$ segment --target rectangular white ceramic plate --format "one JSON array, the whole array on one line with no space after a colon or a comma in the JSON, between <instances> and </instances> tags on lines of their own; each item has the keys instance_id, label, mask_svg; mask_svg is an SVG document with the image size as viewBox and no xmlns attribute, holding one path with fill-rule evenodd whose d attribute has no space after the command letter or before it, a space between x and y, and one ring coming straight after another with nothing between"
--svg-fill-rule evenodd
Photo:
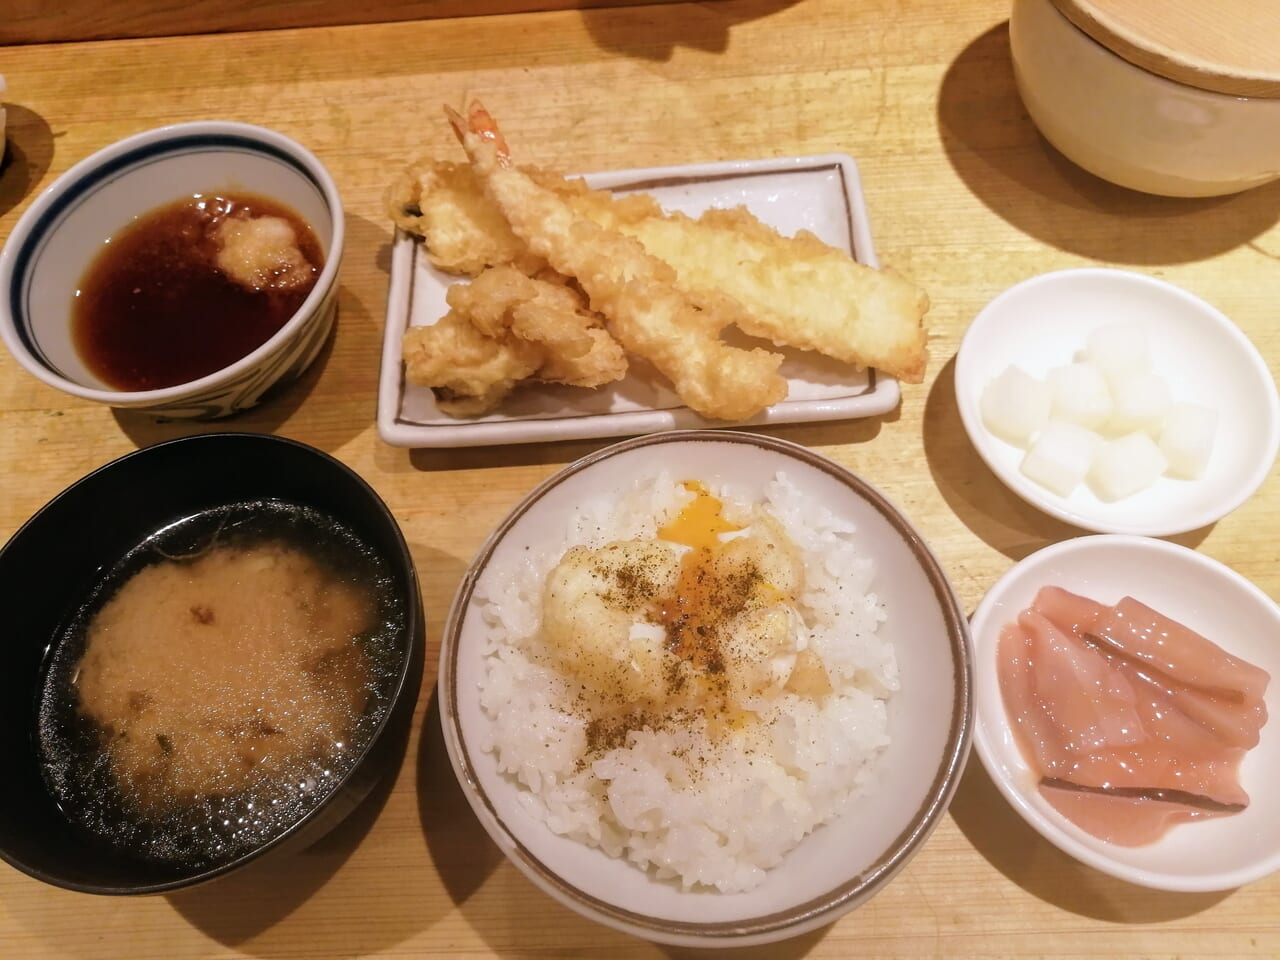
<instances>
[{"instance_id":1,"label":"rectangular white ceramic plate","mask_svg":"<svg viewBox=\"0 0 1280 960\"><path fill-rule=\"evenodd\" d=\"M639 361L623 380L595 390L541 384L521 386L493 414L473 419L454 419L438 411L431 390L405 382L401 341L408 326L432 324L447 311L445 290L459 279L434 269L416 239L398 230L394 241L379 390L377 423L381 438L391 445L410 447L456 447L634 435L678 428L741 426L857 418L887 413L899 404L898 381L874 370L857 371L813 352L781 350L787 356L781 369L789 384L788 398L741 424L705 420L684 406L661 377ZM715 163L588 174L584 178L590 186L622 193L642 191L652 194L666 209L695 215L708 208L744 205L766 223L788 236L803 228L869 266L877 266L856 164L844 154Z\"/></svg>"}]
</instances>

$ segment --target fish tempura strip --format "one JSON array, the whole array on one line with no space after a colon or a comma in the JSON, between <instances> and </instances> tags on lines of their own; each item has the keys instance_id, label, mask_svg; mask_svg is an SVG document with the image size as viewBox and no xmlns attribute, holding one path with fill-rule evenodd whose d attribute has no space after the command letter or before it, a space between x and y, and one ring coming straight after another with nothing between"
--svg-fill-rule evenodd
<instances>
[{"instance_id":1,"label":"fish tempura strip","mask_svg":"<svg viewBox=\"0 0 1280 960\"><path fill-rule=\"evenodd\" d=\"M779 235L742 208L728 210L709 210L696 220L679 213L660 219L647 219L628 233L641 241L648 251L672 264L683 286L692 291L706 289L726 294L744 306L744 319L737 323L747 333L780 344L815 350L844 361L876 369L910 383L923 382L927 355L923 317L929 305L925 293L892 271L872 269L803 231L790 239Z\"/></svg>"},{"instance_id":2,"label":"fish tempura strip","mask_svg":"<svg viewBox=\"0 0 1280 960\"><path fill-rule=\"evenodd\" d=\"M506 147L492 117L476 102L465 119L452 109L445 109L490 198L498 205L514 232L559 272L574 277L590 298L592 308L605 315L612 331L626 349L647 359L672 382L684 403L704 416L725 419L745 419L785 397L788 385L778 371L782 356L762 349L743 350L721 342L716 335L730 320L697 308L676 286L673 268L648 254L638 242L581 217L562 199L510 165Z\"/></svg>"},{"instance_id":3,"label":"fish tempura strip","mask_svg":"<svg viewBox=\"0 0 1280 960\"><path fill-rule=\"evenodd\" d=\"M878 270L860 263L806 231L785 238L743 208L709 210L696 219L654 208L619 206L635 198L628 197L610 204L606 195L597 191L568 195L570 205L599 223L639 240L647 252L674 267L678 284L697 304L706 307L727 297L741 306L733 321L745 332L780 345L812 349L845 362L875 368L907 382L922 382L927 358L923 318L930 302L924 292L890 270Z\"/></svg>"}]
</instances>

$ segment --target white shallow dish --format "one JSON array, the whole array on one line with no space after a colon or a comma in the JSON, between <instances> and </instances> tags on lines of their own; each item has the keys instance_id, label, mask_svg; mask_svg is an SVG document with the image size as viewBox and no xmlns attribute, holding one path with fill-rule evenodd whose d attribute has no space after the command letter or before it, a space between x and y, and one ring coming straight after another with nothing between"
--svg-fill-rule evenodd
<instances>
[{"instance_id":1,"label":"white shallow dish","mask_svg":"<svg viewBox=\"0 0 1280 960\"><path fill-rule=\"evenodd\" d=\"M1265 480L1280 449L1280 400L1265 360L1238 327L1217 309L1175 285L1141 274L1105 268L1078 268L1039 275L1015 285L992 300L972 321L958 350L954 385L962 421L976 450L1000 480L1028 503L1066 522L1090 531L1166 537L1212 524L1245 502ZM1152 354L1152 369L1166 380L1174 400L1201 403L1218 412L1215 446L1203 477L1193 481L1162 477L1144 491L1114 502L1101 501L1083 482L1066 498L1026 478L1018 469L1025 450L997 437L983 424L979 403L986 385L1012 363L1038 378L1076 358L1092 329L1119 320L1146 328Z\"/></svg>"},{"instance_id":2,"label":"white shallow dish","mask_svg":"<svg viewBox=\"0 0 1280 960\"><path fill-rule=\"evenodd\" d=\"M543 891L588 918L649 940L689 946L746 945L780 940L829 924L882 888L923 844L949 804L966 756L971 718L969 645L965 617L938 562L902 514L868 484L818 454L781 440L730 431L687 431L637 438L610 446L566 468L533 491L496 530L473 561L456 595L444 633L438 690L444 739L459 782L484 828L513 863ZM734 495L755 499L780 470L803 492L856 523L864 550L876 558L877 571L872 588L889 613L878 632L895 643L902 687L888 701L888 732L891 742L879 759L880 782L874 790L853 800L841 816L810 834L756 889L746 893L682 892L678 884L659 881L631 864L555 834L521 805L518 785L498 772L494 757L478 746L489 723L477 699L487 632L472 592L490 561L503 562L557 538L583 500L620 495L638 480L678 465L677 477L726 484Z\"/></svg>"},{"instance_id":3,"label":"white shallow dish","mask_svg":"<svg viewBox=\"0 0 1280 960\"><path fill-rule=\"evenodd\" d=\"M464 421L439 412L430 389L405 382L401 341L408 327L432 324L448 311L444 293L458 278L433 268L416 238L397 230L394 242L380 377L377 418L380 437L389 444L410 447L452 447L622 436L680 428L726 425L723 421L707 421L684 406L663 379L638 365L622 381L591 391L555 385L525 386L505 401L497 413ZM868 266L878 266L855 162L845 154L700 164L588 174L584 178L592 188L651 193L666 209L696 215L709 208L742 206L787 236L804 228ZM778 348L786 357L781 369L789 384L788 398L744 423L761 424L856 418L883 414L897 407L901 391L896 379L873 370L858 371L815 353Z\"/></svg>"},{"instance_id":4,"label":"white shallow dish","mask_svg":"<svg viewBox=\"0 0 1280 960\"><path fill-rule=\"evenodd\" d=\"M974 647L976 720L973 742L984 766L1005 798L1034 829L1070 856L1109 875L1143 886L1172 891L1210 891L1232 889L1280 870L1280 677L1280 609L1259 589L1233 570L1195 551L1159 539L1105 534L1073 539L1044 548L1019 562L992 587L971 618L971 634ZM996 651L1000 630L1030 604L1039 588L1052 584L1111 605L1127 594L1207 637L1228 652L1271 673L1265 701L1271 719L1262 729L1260 742L1241 762L1241 781L1252 802L1239 814L1179 825L1155 843L1140 847L1118 847L1087 834L1052 808L1036 790L1036 777L1014 739L998 685Z\"/></svg>"}]
</instances>

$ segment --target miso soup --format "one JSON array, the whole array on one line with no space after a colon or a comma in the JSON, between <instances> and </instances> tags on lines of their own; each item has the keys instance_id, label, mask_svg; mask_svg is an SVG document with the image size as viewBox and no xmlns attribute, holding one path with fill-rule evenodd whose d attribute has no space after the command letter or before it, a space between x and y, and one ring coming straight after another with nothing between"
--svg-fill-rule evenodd
<instances>
[{"instance_id":1,"label":"miso soup","mask_svg":"<svg viewBox=\"0 0 1280 960\"><path fill-rule=\"evenodd\" d=\"M275 500L230 505L188 518L153 534L110 569L61 631L51 650L39 708L39 744L47 781L64 814L88 835L148 859L204 868L235 859L277 835L324 800L361 754L390 704L399 660L396 639L408 616L385 561L344 526L313 510Z\"/></svg>"}]
</instances>

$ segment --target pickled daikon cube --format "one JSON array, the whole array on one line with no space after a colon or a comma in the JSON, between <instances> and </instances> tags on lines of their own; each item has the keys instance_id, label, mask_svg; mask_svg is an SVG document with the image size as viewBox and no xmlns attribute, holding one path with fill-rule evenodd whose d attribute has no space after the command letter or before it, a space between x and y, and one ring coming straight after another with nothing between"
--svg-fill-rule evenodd
<instances>
[{"instance_id":1,"label":"pickled daikon cube","mask_svg":"<svg viewBox=\"0 0 1280 960\"><path fill-rule=\"evenodd\" d=\"M1163 474L1168 464L1167 459L1150 435L1143 431L1137 431L1104 443L1097 453L1088 471L1089 486L1100 499L1107 501L1120 500L1149 486Z\"/></svg>"},{"instance_id":2,"label":"pickled daikon cube","mask_svg":"<svg viewBox=\"0 0 1280 960\"><path fill-rule=\"evenodd\" d=\"M1133 373L1111 381L1111 394L1113 407L1105 428L1113 434L1121 435L1140 430L1159 435L1162 424L1171 402L1170 390L1165 380L1155 373L1149 371L1144 373Z\"/></svg>"},{"instance_id":3,"label":"pickled daikon cube","mask_svg":"<svg viewBox=\"0 0 1280 960\"><path fill-rule=\"evenodd\" d=\"M1075 423L1065 421L1051 420L1042 429L1021 462L1020 471L1031 480L1064 497L1069 496L1087 474L1098 450L1105 443L1101 436Z\"/></svg>"},{"instance_id":4,"label":"pickled daikon cube","mask_svg":"<svg viewBox=\"0 0 1280 960\"><path fill-rule=\"evenodd\" d=\"M1113 405L1109 387L1100 369L1087 362L1079 362L1052 369L1046 378L1052 392L1052 417L1059 420L1068 421L1090 429L1100 426L1111 414Z\"/></svg>"},{"instance_id":5,"label":"pickled daikon cube","mask_svg":"<svg viewBox=\"0 0 1280 960\"><path fill-rule=\"evenodd\" d=\"M1042 428L1049 418L1051 405L1051 394L1048 385L1030 375L1015 365L1011 365L986 385L980 400L980 409L983 422L993 433L1014 444L1025 446L1035 432Z\"/></svg>"},{"instance_id":6,"label":"pickled daikon cube","mask_svg":"<svg viewBox=\"0 0 1280 960\"><path fill-rule=\"evenodd\" d=\"M1215 410L1195 403L1182 402L1171 404L1166 412L1162 429L1159 435L1159 448L1168 461L1168 471L1170 475L1185 479L1196 479L1201 476L1206 466L1214 444L1218 415Z\"/></svg>"},{"instance_id":7,"label":"pickled daikon cube","mask_svg":"<svg viewBox=\"0 0 1280 960\"><path fill-rule=\"evenodd\" d=\"M1151 366L1151 360L1147 334L1143 327L1135 323L1115 322L1095 328L1088 336L1084 353L1085 358L1093 365L1113 384L1121 379L1148 372Z\"/></svg>"}]
</instances>

